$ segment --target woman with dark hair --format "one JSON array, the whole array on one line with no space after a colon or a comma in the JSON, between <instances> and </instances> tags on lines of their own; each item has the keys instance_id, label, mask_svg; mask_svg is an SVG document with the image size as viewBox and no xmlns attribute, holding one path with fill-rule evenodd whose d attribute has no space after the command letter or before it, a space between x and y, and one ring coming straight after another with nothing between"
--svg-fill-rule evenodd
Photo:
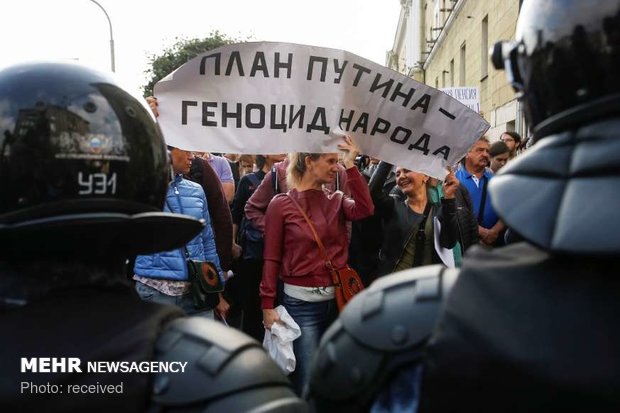
<instances>
[{"instance_id":1,"label":"woman with dark hair","mask_svg":"<svg viewBox=\"0 0 620 413\"><path fill-rule=\"evenodd\" d=\"M443 184L443 197L435 203L428 195L427 184L429 176L400 166L396 167L396 185L405 197L400 199L385 194L381 189L392 165L382 162L370 182L370 188L377 215L382 218L384 231L382 245L379 257L379 276L413 267L438 263L442 263L450 254L443 255L434 242L436 232L439 246L444 249L452 249L457 243L459 232L455 195L460 184L452 171L447 175Z\"/></svg>"},{"instance_id":2,"label":"woman with dark hair","mask_svg":"<svg viewBox=\"0 0 620 413\"><path fill-rule=\"evenodd\" d=\"M512 131L506 131L500 136L500 140L506 144L510 150L510 154L509 159L513 159L517 154L521 146L522 139L520 135L516 132Z\"/></svg>"},{"instance_id":3,"label":"woman with dark hair","mask_svg":"<svg viewBox=\"0 0 620 413\"><path fill-rule=\"evenodd\" d=\"M344 268L348 261L348 234L346 226L346 220L357 220L373 215L373 205L366 182L355 165L355 159L360 150L348 136L338 148L344 153L343 157L351 199L340 191L330 192L322 186L333 182L338 172L338 154L295 153L290 155L287 171L288 193L276 195L268 206L265 219L265 242L263 276L260 288L264 326L268 329L280 319L274 308L278 278L283 281L282 304L301 329L301 337L294 341L294 352L296 359L296 369L291 377L297 393L301 394L309 377L310 363L325 330L337 316L337 306L334 297L334 285L325 258L319 249L310 227L299 208L303 210L310 220L325 248L327 256L336 269Z\"/></svg>"},{"instance_id":4,"label":"woman with dark hair","mask_svg":"<svg viewBox=\"0 0 620 413\"><path fill-rule=\"evenodd\" d=\"M507 162L509 159L511 151L507 144L502 141L497 141L492 144L489 149L490 165L489 165L493 173L497 173Z\"/></svg>"}]
</instances>

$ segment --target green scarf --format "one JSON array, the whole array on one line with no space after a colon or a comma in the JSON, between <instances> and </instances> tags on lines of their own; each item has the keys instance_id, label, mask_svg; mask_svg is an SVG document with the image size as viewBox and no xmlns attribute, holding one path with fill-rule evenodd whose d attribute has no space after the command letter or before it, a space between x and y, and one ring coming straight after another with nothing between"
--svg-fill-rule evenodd
<instances>
[{"instance_id":1,"label":"green scarf","mask_svg":"<svg viewBox=\"0 0 620 413\"><path fill-rule=\"evenodd\" d=\"M441 200L443 197L442 183L439 181L437 187L427 186L427 195L430 200L433 204L440 204ZM457 238L457 242L452 250L456 267L460 267L462 262L462 247L459 240Z\"/></svg>"}]
</instances>

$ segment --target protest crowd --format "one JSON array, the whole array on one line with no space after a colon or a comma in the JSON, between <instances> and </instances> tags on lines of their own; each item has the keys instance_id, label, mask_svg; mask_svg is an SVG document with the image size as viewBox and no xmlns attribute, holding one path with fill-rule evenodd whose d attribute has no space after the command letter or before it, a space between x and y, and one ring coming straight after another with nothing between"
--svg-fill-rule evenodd
<instances>
[{"instance_id":1,"label":"protest crowd","mask_svg":"<svg viewBox=\"0 0 620 413\"><path fill-rule=\"evenodd\" d=\"M173 146L163 139L156 122L166 109L154 95L141 102L95 71L65 64L36 63L0 71L0 107L4 118L13 117L13 130L4 131L0 161L2 181L0 234L2 246L0 327L6 332L1 345L0 407L5 411L253 411L257 412L338 411L617 411L620 407L620 338L614 317L618 306L618 221L611 214L618 201L618 88L617 73L620 50L617 1L612 22L598 17L575 26L572 46L553 31L546 47L532 53L527 42L547 31L533 1L527 2L520 18L527 22L522 47L515 46L492 61L499 70L511 66L512 85L523 95L532 134L529 140L508 129L493 140L483 133L441 179L362 151L351 132L341 135L335 153L212 153ZM99 394L88 399L58 398L51 394L24 397L13 392L22 380L37 381L34 371L15 378L21 357L77 357L83 360L188 361L187 373L123 376L123 394ZM607 84L585 86L578 80L567 80L550 61L556 59L578 66L569 53L587 46L583 31L606 32L610 43L588 52L600 54L598 78ZM57 386L96 384L89 375L69 375L59 371L45 380ZM108 141L85 141L73 146L70 136L90 127ZM113 148L104 161L92 163L100 145ZM117 377L97 376L96 385L117 385ZM50 141L53 130L67 129L64 142ZM558 76L558 91L541 81ZM562 9L564 1L541 1ZM113 165L131 158L130 167ZM567 97L572 87L579 98Z\"/></svg>"}]
</instances>

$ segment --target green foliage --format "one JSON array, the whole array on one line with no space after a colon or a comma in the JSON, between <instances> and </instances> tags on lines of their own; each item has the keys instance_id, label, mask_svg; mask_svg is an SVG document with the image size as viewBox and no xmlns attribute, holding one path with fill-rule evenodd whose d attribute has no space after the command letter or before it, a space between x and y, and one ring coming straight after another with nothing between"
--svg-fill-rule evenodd
<instances>
[{"instance_id":1,"label":"green foliage","mask_svg":"<svg viewBox=\"0 0 620 413\"><path fill-rule=\"evenodd\" d=\"M213 31L205 39L191 39L177 38L174 45L166 49L159 55L150 55L149 60L151 67L144 72L150 79L147 84L143 87L143 93L144 97L153 95L153 88L155 83L191 59L205 52L219 47L225 45L239 42L239 40L231 38L217 31Z\"/></svg>"}]
</instances>

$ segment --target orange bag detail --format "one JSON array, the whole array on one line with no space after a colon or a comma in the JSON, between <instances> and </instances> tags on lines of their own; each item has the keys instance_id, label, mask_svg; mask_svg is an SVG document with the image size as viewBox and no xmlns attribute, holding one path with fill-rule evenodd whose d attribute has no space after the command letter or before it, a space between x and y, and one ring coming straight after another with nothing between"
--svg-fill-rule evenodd
<instances>
[{"instance_id":1,"label":"orange bag detail","mask_svg":"<svg viewBox=\"0 0 620 413\"><path fill-rule=\"evenodd\" d=\"M335 288L335 297L339 311L341 311L348 302L358 293L364 289L363 284L357 272L348 266L338 270L332 270L331 273Z\"/></svg>"}]
</instances>

